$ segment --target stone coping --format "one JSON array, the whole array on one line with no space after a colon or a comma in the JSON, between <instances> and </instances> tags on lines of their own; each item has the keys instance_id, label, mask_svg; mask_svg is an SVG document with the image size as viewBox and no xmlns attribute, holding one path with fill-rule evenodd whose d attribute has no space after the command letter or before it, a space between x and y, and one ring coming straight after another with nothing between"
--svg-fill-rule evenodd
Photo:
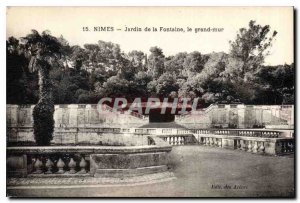
<instances>
[{"instance_id":1,"label":"stone coping","mask_svg":"<svg viewBox=\"0 0 300 203\"><path fill-rule=\"evenodd\" d=\"M196 134L193 136L198 137L196 136L203 137L210 137L215 138L232 139L246 140L255 141L274 142L274 143L279 141L294 140L294 138L274 138L258 137L242 136L225 135L206 134Z\"/></svg>"},{"instance_id":2,"label":"stone coping","mask_svg":"<svg viewBox=\"0 0 300 203\"><path fill-rule=\"evenodd\" d=\"M240 129L238 128L234 129L226 128L222 129L214 128L188 128L190 129L182 128L137 128L139 127L133 128L127 128L109 127L103 127L91 126L94 125L98 125L96 124L85 124L88 126L77 126L71 127L73 126L65 127L55 127L55 129L68 130L78 130L76 129L80 130L85 129L83 130L94 129L100 129L98 130L105 129L121 129L119 130L128 129L141 129L145 131L148 129L153 130L151 129L169 130L167 129L185 130L189 130L193 131L197 130L216 131L249 131L268 132L280 132L286 129L248 129ZM31 126L27 125L22 126L20 125L18 126L7 126L7 128L34 128ZM288 129L291 130L295 130L293 129Z\"/></svg>"},{"instance_id":3,"label":"stone coping","mask_svg":"<svg viewBox=\"0 0 300 203\"><path fill-rule=\"evenodd\" d=\"M99 187L104 186L102 187L115 186L127 186L145 184L150 184L155 183L175 180L176 178L173 172L168 171L160 173L148 174L141 176L119 178L107 177L98 178L94 177L50 177L46 178L42 177L17 178L7 178L7 189L26 189L55 188L78 188L95 187Z\"/></svg>"},{"instance_id":4,"label":"stone coping","mask_svg":"<svg viewBox=\"0 0 300 203\"><path fill-rule=\"evenodd\" d=\"M11 147L7 147L7 153L10 154L39 154L48 153L46 154L53 153L75 153L96 154L124 154L141 153L164 152L169 152L172 150L172 146L168 145L161 146L153 145L146 145L144 146L37 146Z\"/></svg>"}]
</instances>

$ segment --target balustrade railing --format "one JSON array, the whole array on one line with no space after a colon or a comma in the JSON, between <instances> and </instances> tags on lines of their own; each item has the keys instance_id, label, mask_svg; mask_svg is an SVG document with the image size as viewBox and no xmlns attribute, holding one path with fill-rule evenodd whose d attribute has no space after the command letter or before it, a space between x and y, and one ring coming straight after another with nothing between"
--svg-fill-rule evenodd
<instances>
[{"instance_id":1,"label":"balustrade railing","mask_svg":"<svg viewBox=\"0 0 300 203\"><path fill-rule=\"evenodd\" d=\"M140 156L139 159L143 160L145 156L154 157L153 154L160 153L165 154L171 151L172 147L170 146L161 139L157 137L147 136L149 146L66 146L35 146L7 147L7 159L6 164L8 175L8 177L68 177L95 176L96 173L105 176L107 172L125 170L140 167L148 166L147 159L138 163L133 162L136 156ZM123 165L117 164L125 161L128 164L132 164L132 168L129 166L125 169ZM161 156L157 157L156 158L164 160ZM163 162L155 161L155 163L160 164ZM139 166L135 165L137 164L142 164ZM135 156L131 156L132 153Z\"/></svg>"},{"instance_id":2,"label":"balustrade railing","mask_svg":"<svg viewBox=\"0 0 300 203\"><path fill-rule=\"evenodd\" d=\"M162 139L171 145L184 145L185 143L185 137L181 136L169 136L165 137Z\"/></svg>"},{"instance_id":3,"label":"balustrade railing","mask_svg":"<svg viewBox=\"0 0 300 203\"><path fill-rule=\"evenodd\" d=\"M259 154L281 155L286 154L294 153L294 138L274 138L252 137L231 136L219 135L211 135L207 134L207 135L202 134L197 136L196 138L199 145L218 147L227 148L249 152Z\"/></svg>"},{"instance_id":4,"label":"balustrade railing","mask_svg":"<svg viewBox=\"0 0 300 203\"><path fill-rule=\"evenodd\" d=\"M29 175L52 175L50 174L57 175L68 175L72 174L81 176L82 175L88 175L90 168L88 157L84 155L80 154L67 154L62 153L60 154L31 154L27 155L27 161L28 167L27 165L28 170L27 171Z\"/></svg>"},{"instance_id":5,"label":"balustrade railing","mask_svg":"<svg viewBox=\"0 0 300 203\"><path fill-rule=\"evenodd\" d=\"M282 132L278 131L264 130L253 130L227 129L218 130L214 129L191 129L190 132L196 134L205 134L224 135L238 136L257 137L275 138L279 138L281 136Z\"/></svg>"},{"instance_id":6,"label":"balustrade railing","mask_svg":"<svg viewBox=\"0 0 300 203\"><path fill-rule=\"evenodd\" d=\"M179 134L181 135L160 135L159 137L161 138L170 145L174 146L181 145L186 145L195 144L196 142L195 137L192 135L191 134L189 135Z\"/></svg>"},{"instance_id":7,"label":"balustrade railing","mask_svg":"<svg viewBox=\"0 0 300 203\"><path fill-rule=\"evenodd\" d=\"M197 133L191 134L184 134L185 131L177 131L181 134L162 134L158 136L170 145L174 146L183 145L193 145L197 144L207 146L225 148L244 151L257 154L282 155L287 154L294 153L294 138L282 138L272 137L274 132L268 132L271 133L268 137L259 137L253 132L249 133L244 131L240 134L237 133L239 131L233 131L237 134L235 135L230 134L229 131L217 130L213 131L209 130L197 130ZM267 132L262 132L262 134L265 133Z\"/></svg>"}]
</instances>

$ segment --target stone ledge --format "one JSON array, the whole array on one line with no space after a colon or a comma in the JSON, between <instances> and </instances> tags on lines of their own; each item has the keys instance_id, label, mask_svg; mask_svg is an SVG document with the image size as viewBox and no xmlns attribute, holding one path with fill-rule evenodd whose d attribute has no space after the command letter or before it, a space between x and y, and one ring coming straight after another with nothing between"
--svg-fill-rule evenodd
<instances>
[{"instance_id":1,"label":"stone ledge","mask_svg":"<svg viewBox=\"0 0 300 203\"><path fill-rule=\"evenodd\" d=\"M39 146L17 147L7 147L7 153L10 154L27 154L60 153L74 153L81 154L79 153L94 154L92 153L101 154L117 154L136 153L140 153L163 152L169 152L172 150L172 146L164 146L148 145L146 146L92 146L51 146L47 147Z\"/></svg>"},{"instance_id":2,"label":"stone ledge","mask_svg":"<svg viewBox=\"0 0 300 203\"><path fill-rule=\"evenodd\" d=\"M150 184L159 182L170 181L176 179L176 178L172 172L167 171L167 172L158 173L132 177L116 178L108 178L86 177L82 178L76 177L59 177L45 178L39 177L17 178L7 178L7 190L14 189L32 189L37 188L35 189L44 188L67 188L90 187L99 187L104 186L102 187L115 186L127 186L145 184Z\"/></svg>"},{"instance_id":3,"label":"stone ledge","mask_svg":"<svg viewBox=\"0 0 300 203\"><path fill-rule=\"evenodd\" d=\"M95 173L94 177L108 177L119 178L128 177L139 176L156 173L159 173L167 171L167 167L166 165L163 165L159 166L153 166L140 168L130 169L97 169Z\"/></svg>"},{"instance_id":4,"label":"stone ledge","mask_svg":"<svg viewBox=\"0 0 300 203\"><path fill-rule=\"evenodd\" d=\"M77 174L71 174L67 172L63 174L58 174L52 173L54 174L28 174L27 177L30 178L52 178L56 177L62 178L66 178L79 177L77 178L84 177L91 177L91 174L87 173L83 174L75 173Z\"/></svg>"}]
</instances>

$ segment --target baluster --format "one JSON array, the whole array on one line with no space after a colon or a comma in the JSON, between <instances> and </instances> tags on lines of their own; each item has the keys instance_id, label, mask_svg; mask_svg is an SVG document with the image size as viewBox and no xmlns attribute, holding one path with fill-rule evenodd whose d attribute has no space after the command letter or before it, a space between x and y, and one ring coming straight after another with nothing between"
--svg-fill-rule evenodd
<instances>
[{"instance_id":1,"label":"baluster","mask_svg":"<svg viewBox=\"0 0 300 203\"><path fill-rule=\"evenodd\" d=\"M250 152L252 151L252 144L250 140L248 142L248 147L247 145L248 149L247 151Z\"/></svg>"},{"instance_id":2,"label":"baluster","mask_svg":"<svg viewBox=\"0 0 300 203\"><path fill-rule=\"evenodd\" d=\"M179 145L179 137L176 137L176 145Z\"/></svg>"},{"instance_id":3,"label":"baluster","mask_svg":"<svg viewBox=\"0 0 300 203\"><path fill-rule=\"evenodd\" d=\"M73 159L72 157L69 162L68 166L70 169L69 173L71 174L75 174L76 173L75 169L76 165L76 163Z\"/></svg>"},{"instance_id":4,"label":"baluster","mask_svg":"<svg viewBox=\"0 0 300 203\"><path fill-rule=\"evenodd\" d=\"M64 168L65 164L61 158L60 157L56 165L58 169L59 170L55 173L59 174L63 174L65 172L63 168Z\"/></svg>"},{"instance_id":5,"label":"baluster","mask_svg":"<svg viewBox=\"0 0 300 203\"><path fill-rule=\"evenodd\" d=\"M82 157L80 162L79 165L81 170L77 173L81 174L85 174L86 172L85 166L86 167L87 166L87 162L85 161L84 157Z\"/></svg>"},{"instance_id":6,"label":"baluster","mask_svg":"<svg viewBox=\"0 0 300 203\"><path fill-rule=\"evenodd\" d=\"M239 147L240 145L239 150L243 150L243 140L239 140Z\"/></svg>"},{"instance_id":7,"label":"baluster","mask_svg":"<svg viewBox=\"0 0 300 203\"><path fill-rule=\"evenodd\" d=\"M294 147L293 142L290 142L289 147L290 147L290 151L293 152L294 151Z\"/></svg>"},{"instance_id":8,"label":"baluster","mask_svg":"<svg viewBox=\"0 0 300 203\"><path fill-rule=\"evenodd\" d=\"M237 147L236 145L237 149L240 149L241 147L241 142L240 144L241 140L236 140L237 142Z\"/></svg>"},{"instance_id":9,"label":"baluster","mask_svg":"<svg viewBox=\"0 0 300 203\"><path fill-rule=\"evenodd\" d=\"M214 145L217 146L218 146L218 143L217 138L213 138L214 140Z\"/></svg>"},{"instance_id":10,"label":"baluster","mask_svg":"<svg viewBox=\"0 0 300 203\"><path fill-rule=\"evenodd\" d=\"M218 147L222 147L222 139L220 137L218 140Z\"/></svg>"},{"instance_id":11,"label":"baluster","mask_svg":"<svg viewBox=\"0 0 300 203\"><path fill-rule=\"evenodd\" d=\"M167 141L170 145L171 144L170 139L170 137L167 137Z\"/></svg>"},{"instance_id":12,"label":"baluster","mask_svg":"<svg viewBox=\"0 0 300 203\"><path fill-rule=\"evenodd\" d=\"M172 137L170 137L172 136L168 137L169 141L169 144L172 145Z\"/></svg>"},{"instance_id":13,"label":"baluster","mask_svg":"<svg viewBox=\"0 0 300 203\"><path fill-rule=\"evenodd\" d=\"M289 142L286 142L286 146L287 152L290 152L290 147Z\"/></svg>"},{"instance_id":14,"label":"baluster","mask_svg":"<svg viewBox=\"0 0 300 203\"><path fill-rule=\"evenodd\" d=\"M241 149L244 151L246 151L246 141L245 140L241 140Z\"/></svg>"},{"instance_id":15,"label":"baluster","mask_svg":"<svg viewBox=\"0 0 300 203\"><path fill-rule=\"evenodd\" d=\"M50 157L49 157L45 165L47 169L48 170L44 173L47 174L52 174L52 171L51 171L54 165L55 164L51 161Z\"/></svg>"},{"instance_id":16,"label":"baluster","mask_svg":"<svg viewBox=\"0 0 300 203\"><path fill-rule=\"evenodd\" d=\"M210 145L210 141L209 138L206 138L206 145L209 146Z\"/></svg>"},{"instance_id":17,"label":"baluster","mask_svg":"<svg viewBox=\"0 0 300 203\"><path fill-rule=\"evenodd\" d=\"M281 148L281 153L284 153L284 143L282 142L279 143Z\"/></svg>"},{"instance_id":18,"label":"baluster","mask_svg":"<svg viewBox=\"0 0 300 203\"><path fill-rule=\"evenodd\" d=\"M287 152L286 142L284 142L282 143L283 147L283 151L286 152Z\"/></svg>"},{"instance_id":19,"label":"baluster","mask_svg":"<svg viewBox=\"0 0 300 203\"><path fill-rule=\"evenodd\" d=\"M182 145L185 145L185 137L182 137Z\"/></svg>"},{"instance_id":20,"label":"baluster","mask_svg":"<svg viewBox=\"0 0 300 203\"><path fill-rule=\"evenodd\" d=\"M214 138L210 138L210 146L214 146L215 142L214 144Z\"/></svg>"},{"instance_id":21,"label":"baluster","mask_svg":"<svg viewBox=\"0 0 300 203\"><path fill-rule=\"evenodd\" d=\"M214 146L214 139L212 138L210 138L210 146Z\"/></svg>"},{"instance_id":22,"label":"baluster","mask_svg":"<svg viewBox=\"0 0 300 203\"><path fill-rule=\"evenodd\" d=\"M201 137L202 141L202 144L205 145L206 145L206 138L205 137Z\"/></svg>"},{"instance_id":23,"label":"baluster","mask_svg":"<svg viewBox=\"0 0 300 203\"><path fill-rule=\"evenodd\" d=\"M258 151L258 145L257 141L254 141L253 152L253 153L257 153Z\"/></svg>"},{"instance_id":24,"label":"baluster","mask_svg":"<svg viewBox=\"0 0 300 203\"><path fill-rule=\"evenodd\" d=\"M265 142L260 142L260 146L258 150L259 153L262 154L263 154L265 150L264 143Z\"/></svg>"},{"instance_id":25,"label":"baluster","mask_svg":"<svg viewBox=\"0 0 300 203\"><path fill-rule=\"evenodd\" d=\"M37 156L35 163L34 164L34 171L35 169L34 174L41 174L42 172L42 168L43 164L41 160L40 162L40 160Z\"/></svg>"}]
</instances>

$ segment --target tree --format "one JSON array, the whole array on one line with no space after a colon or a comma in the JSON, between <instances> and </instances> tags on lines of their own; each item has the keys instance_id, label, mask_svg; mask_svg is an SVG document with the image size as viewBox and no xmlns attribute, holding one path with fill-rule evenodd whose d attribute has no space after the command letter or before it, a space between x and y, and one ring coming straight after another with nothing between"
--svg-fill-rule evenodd
<instances>
[{"instance_id":1,"label":"tree","mask_svg":"<svg viewBox=\"0 0 300 203\"><path fill-rule=\"evenodd\" d=\"M84 62L87 61L88 57L87 53L86 53L85 49L81 48L80 46L76 45L77 46L72 46L71 49L71 51L72 49L70 58L73 62L75 67L75 69L79 71L82 67Z\"/></svg>"},{"instance_id":2,"label":"tree","mask_svg":"<svg viewBox=\"0 0 300 203\"><path fill-rule=\"evenodd\" d=\"M176 76L170 73L164 73L156 80L149 82L147 87L149 91L153 94L157 96L164 97L169 97L171 92L175 91L177 92L179 88L177 83L176 82Z\"/></svg>"},{"instance_id":3,"label":"tree","mask_svg":"<svg viewBox=\"0 0 300 203\"><path fill-rule=\"evenodd\" d=\"M276 36L277 32L275 30L270 36L269 34L270 30L270 26L268 25L263 26L255 24L255 21L251 20L249 23L249 28L241 28L238 33L236 37L235 41L230 41L230 47L231 45L230 53L232 56L240 59L245 63L242 67L242 73L241 77L245 76L248 71L254 73L261 64L263 64L265 58L269 53L269 48L271 47L273 38Z\"/></svg>"},{"instance_id":4,"label":"tree","mask_svg":"<svg viewBox=\"0 0 300 203\"><path fill-rule=\"evenodd\" d=\"M193 52L188 54L185 60L183 65L185 70L186 70L187 74L187 76L191 76L195 74L196 73L200 73L204 67L204 65L207 60L207 58L201 55L201 53L197 51L195 51Z\"/></svg>"},{"instance_id":5,"label":"tree","mask_svg":"<svg viewBox=\"0 0 300 203\"><path fill-rule=\"evenodd\" d=\"M163 53L161 48L155 47L151 47L150 50L151 53L148 59L148 70L152 75L153 78L156 79L161 75L164 73L164 63L165 57Z\"/></svg>"},{"instance_id":6,"label":"tree","mask_svg":"<svg viewBox=\"0 0 300 203\"><path fill-rule=\"evenodd\" d=\"M30 72L38 72L39 95L39 99L33 110L34 130L34 135L37 145L49 145L53 138L54 122L53 118L54 110L54 105L52 93L52 86L51 81L49 77L49 72L54 63L59 59L62 52L62 47L59 41L47 31L45 31L40 34L35 30L32 30L32 33L27 35L27 36L21 39L24 44L24 49L25 53L30 59L29 65L28 67Z\"/></svg>"},{"instance_id":7,"label":"tree","mask_svg":"<svg viewBox=\"0 0 300 203\"><path fill-rule=\"evenodd\" d=\"M184 62L187 56L187 54L186 52L183 52L179 53L174 56L166 58L165 63L165 69L167 72L174 73L178 75L181 75L183 70L184 70Z\"/></svg>"},{"instance_id":8,"label":"tree","mask_svg":"<svg viewBox=\"0 0 300 203\"><path fill-rule=\"evenodd\" d=\"M27 74L25 74L29 71L26 71L28 65L28 61L25 57L20 48L19 40L13 37L9 37L9 38L6 43L6 58L7 66L6 64L7 82L7 102L11 104L26 103L30 103L30 99L28 97L29 84Z\"/></svg>"},{"instance_id":9,"label":"tree","mask_svg":"<svg viewBox=\"0 0 300 203\"><path fill-rule=\"evenodd\" d=\"M131 64L134 68L134 72L136 73L140 71L145 71L144 63L145 61L145 55L142 51L138 51L134 50L128 53L128 59L130 60Z\"/></svg>"}]
</instances>

